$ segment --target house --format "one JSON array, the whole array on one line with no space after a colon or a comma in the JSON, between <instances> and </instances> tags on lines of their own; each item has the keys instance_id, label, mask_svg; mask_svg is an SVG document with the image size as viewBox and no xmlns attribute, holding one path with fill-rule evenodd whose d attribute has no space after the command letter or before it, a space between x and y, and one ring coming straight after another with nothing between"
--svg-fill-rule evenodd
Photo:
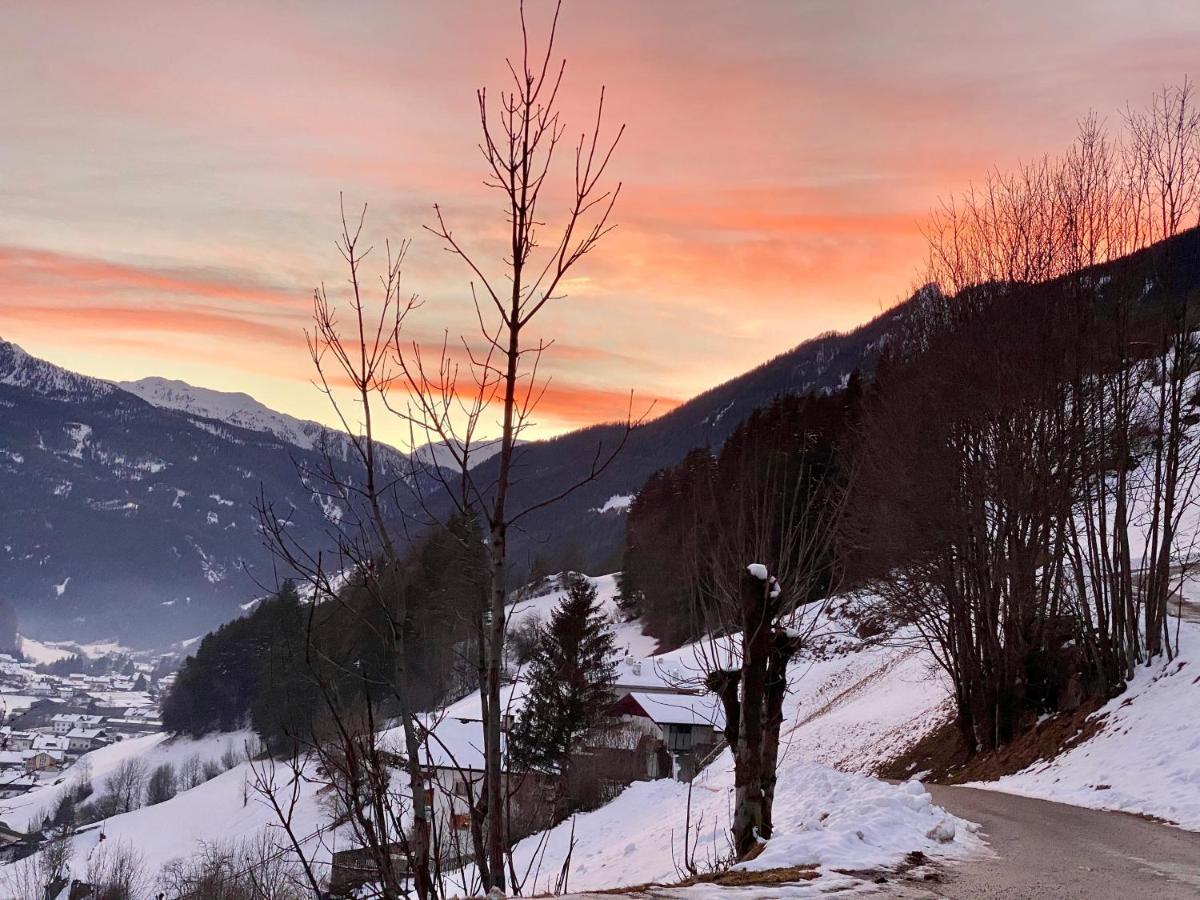
<instances>
[{"instance_id":1,"label":"house","mask_svg":"<svg viewBox=\"0 0 1200 900\"><path fill-rule=\"evenodd\" d=\"M693 690L686 686L695 682L694 673L684 671L675 664L665 663L659 660L649 659L624 658L618 661L615 668L613 682L613 691L615 696L620 697L629 692L674 694L681 693L698 693L699 689Z\"/></svg>"},{"instance_id":2,"label":"house","mask_svg":"<svg viewBox=\"0 0 1200 900\"><path fill-rule=\"evenodd\" d=\"M0 773L0 799L8 799L25 794L40 784L35 774L28 773L20 773L13 771Z\"/></svg>"},{"instance_id":3,"label":"house","mask_svg":"<svg viewBox=\"0 0 1200 900\"><path fill-rule=\"evenodd\" d=\"M62 713L52 716L51 725L54 735L65 735L74 728L94 728L100 726L103 722L103 717L101 716L78 713Z\"/></svg>"},{"instance_id":4,"label":"house","mask_svg":"<svg viewBox=\"0 0 1200 900\"><path fill-rule=\"evenodd\" d=\"M67 745L66 752L74 754L83 754L107 744L105 729L95 728L85 728L77 727L66 734Z\"/></svg>"},{"instance_id":5,"label":"house","mask_svg":"<svg viewBox=\"0 0 1200 900\"><path fill-rule=\"evenodd\" d=\"M65 735L47 734L34 734L30 749L35 751L42 750L50 752L61 752L65 753L69 748L69 743Z\"/></svg>"},{"instance_id":6,"label":"house","mask_svg":"<svg viewBox=\"0 0 1200 900\"><path fill-rule=\"evenodd\" d=\"M478 801L483 788L484 756L482 750L481 718L472 715L457 717L450 716L429 724L429 738L423 748L427 784L426 795L446 861L461 864L473 857L470 832L470 809L472 798ZM552 825L560 779L556 775L540 773L523 773L511 779L506 769L502 773L505 795L510 797L509 840L513 842ZM513 702L513 691L523 691L523 686L506 686L508 704ZM502 732L501 741L503 754L506 735Z\"/></svg>"},{"instance_id":7,"label":"house","mask_svg":"<svg viewBox=\"0 0 1200 900\"><path fill-rule=\"evenodd\" d=\"M24 757L23 752L15 750L4 750L0 752L0 770L24 768Z\"/></svg>"},{"instance_id":8,"label":"house","mask_svg":"<svg viewBox=\"0 0 1200 900\"><path fill-rule=\"evenodd\" d=\"M7 750L19 752L32 749L35 733L28 731L17 731L13 730L6 733L0 734L0 746L2 746Z\"/></svg>"},{"instance_id":9,"label":"house","mask_svg":"<svg viewBox=\"0 0 1200 900\"><path fill-rule=\"evenodd\" d=\"M716 695L636 691L626 693L609 709L609 714L634 731L651 739L646 758L647 776L651 778L673 777L688 782L722 744L725 723L723 707Z\"/></svg>"},{"instance_id":10,"label":"house","mask_svg":"<svg viewBox=\"0 0 1200 900\"><path fill-rule=\"evenodd\" d=\"M60 768L65 764L65 752L60 750L30 750L23 753L24 768L27 773L33 773Z\"/></svg>"}]
</instances>

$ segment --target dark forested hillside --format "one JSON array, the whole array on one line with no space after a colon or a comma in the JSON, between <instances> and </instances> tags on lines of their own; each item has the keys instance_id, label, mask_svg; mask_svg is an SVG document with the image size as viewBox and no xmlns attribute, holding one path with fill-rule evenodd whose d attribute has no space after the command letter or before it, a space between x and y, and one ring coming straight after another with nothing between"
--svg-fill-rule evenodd
<instances>
[{"instance_id":1,"label":"dark forested hillside","mask_svg":"<svg viewBox=\"0 0 1200 900\"><path fill-rule=\"evenodd\" d=\"M721 589L721 572L739 572L748 562L761 561L786 581L792 568L819 573L815 583L798 586L794 599L801 603L827 592L834 572L833 559L818 542L808 540L804 532L832 526L826 514L838 502L841 460L862 395L860 378L855 372L846 388L827 394L788 395L753 413L728 439L717 454L703 448L692 451L678 465L656 472L643 486L630 506L622 563L621 604L627 613L639 617L646 632L670 648L721 626L712 620L713 594ZM809 552L821 555L823 559L802 559Z\"/></svg>"},{"instance_id":2,"label":"dark forested hillside","mask_svg":"<svg viewBox=\"0 0 1200 900\"><path fill-rule=\"evenodd\" d=\"M815 337L749 372L704 393L632 432L616 461L597 478L563 500L529 516L509 538L514 581L519 582L534 568L538 574L570 569L595 573L619 569L626 516L623 508L599 512L611 497L635 494L653 473L679 462L694 448L708 448L716 452L754 410L770 405L776 397L834 390L845 386L852 372L872 373L881 350L909 302L904 303L851 332ZM622 426L597 426L522 447L518 450L512 503L519 507L559 493L587 470L599 447L610 448L622 438ZM479 466L484 476L491 476L493 461Z\"/></svg>"}]
</instances>

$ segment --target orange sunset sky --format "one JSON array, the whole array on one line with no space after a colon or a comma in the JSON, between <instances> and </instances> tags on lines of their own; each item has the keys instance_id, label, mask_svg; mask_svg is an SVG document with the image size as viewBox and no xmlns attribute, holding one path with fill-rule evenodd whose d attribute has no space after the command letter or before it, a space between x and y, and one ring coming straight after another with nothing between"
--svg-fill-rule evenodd
<instances>
[{"instance_id":1,"label":"orange sunset sky","mask_svg":"<svg viewBox=\"0 0 1200 900\"><path fill-rule=\"evenodd\" d=\"M334 247L340 190L350 206L369 201L369 237L413 238L405 284L427 301L412 321L414 336L428 340L472 326L466 274L423 228L440 202L457 234L486 259L498 261L503 224L497 199L482 187L474 90L502 86L518 34L514 2L130 2L6 3L0 28L0 336L68 368L116 380L159 374L222 390L242 390L293 416L332 421L314 388L302 337L314 284L340 285L344 270ZM922 269L921 222L937 199L988 170L1064 146L1089 108L1115 119L1126 102L1141 106L1157 86L1200 74L1200 2L898 2L767 0L566 0L559 47L568 60L563 109L570 135L588 125L598 89L606 84L610 122L628 125L610 172L624 182L615 233L577 270L566 298L539 322L539 332L558 341L543 365L554 381L538 419L540 435L622 415L630 389L664 409L824 330L851 328L907 295ZM536 34L548 22L549 0L528 0L527 11ZM544 205L551 216L568 201L561 195Z\"/></svg>"}]
</instances>

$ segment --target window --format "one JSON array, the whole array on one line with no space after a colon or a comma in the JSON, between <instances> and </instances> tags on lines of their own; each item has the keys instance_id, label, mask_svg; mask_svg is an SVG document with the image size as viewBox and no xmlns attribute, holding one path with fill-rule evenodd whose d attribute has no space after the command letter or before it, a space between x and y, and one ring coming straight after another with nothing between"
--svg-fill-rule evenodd
<instances>
[{"instance_id":1,"label":"window","mask_svg":"<svg viewBox=\"0 0 1200 900\"><path fill-rule=\"evenodd\" d=\"M669 750L674 751L688 751L692 749L693 744L692 725L673 725L668 727L667 745Z\"/></svg>"}]
</instances>

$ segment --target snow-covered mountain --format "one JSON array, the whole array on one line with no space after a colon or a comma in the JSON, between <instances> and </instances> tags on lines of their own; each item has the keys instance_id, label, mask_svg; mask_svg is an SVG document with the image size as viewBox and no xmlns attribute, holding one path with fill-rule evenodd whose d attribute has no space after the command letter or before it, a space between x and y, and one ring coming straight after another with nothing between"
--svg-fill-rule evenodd
<instances>
[{"instance_id":1,"label":"snow-covered mountain","mask_svg":"<svg viewBox=\"0 0 1200 900\"><path fill-rule=\"evenodd\" d=\"M268 433L296 446L306 449L315 449L329 430L315 421L303 420L271 409L247 394L240 392L225 392L194 386L182 381L158 377L149 377L134 381L115 382L118 387L136 395L156 407L170 409L224 422L241 428Z\"/></svg>"},{"instance_id":2,"label":"snow-covered mountain","mask_svg":"<svg viewBox=\"0 0 1200 900\"><path fill-rule=\"evenodd\" d=\"M79 398L91 398L108 396L116 390L114 386L102 380L74 373L32 356L17 345L6 341L0 336L0 385L27 390L45 397L64 401Z\"/></svg>"},{"instance_id":3,"label":"snow-covered mountain","mask_svg":"<svg viewBox=\"0 0 1200 900\"><path fill-rule=\"evenodd\" d=\"M183 381L157 377L148 377L134 381L115 382L116 386L137 396L157 407L174 410L224 422L238 427L270 434L288 443L306 450L320 450L322 446L331 444L340 448L339 456L344 458L345 433L311 420L305 420L274 410L244 392L228 392L193 386ZM413 454L422 466L437 466L456 469L453 453L443 444L432 442L419 447ZM486 461L500 450L499 441L482 442L471 450L471 467ZM403 451L381 443L384 453L397 462L405 458Z\"/></svg>"}]
</instances>

